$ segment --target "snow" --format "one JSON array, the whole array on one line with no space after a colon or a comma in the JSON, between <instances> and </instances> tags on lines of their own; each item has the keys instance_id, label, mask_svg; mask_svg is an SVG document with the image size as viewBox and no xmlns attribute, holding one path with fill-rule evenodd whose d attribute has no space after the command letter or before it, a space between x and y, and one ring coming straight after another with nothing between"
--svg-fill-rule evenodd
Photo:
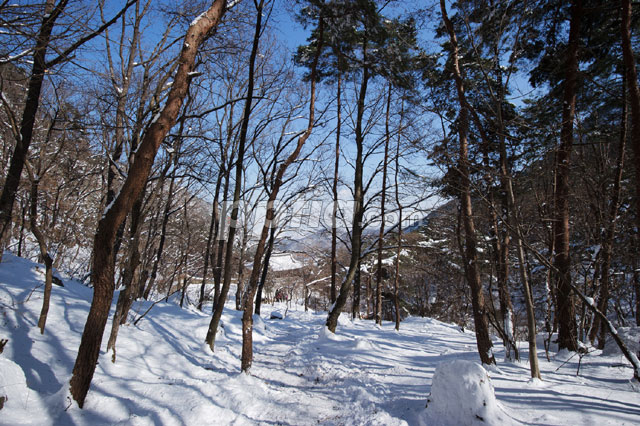
<instances>
[{"instance_id":1,"label":"snow","mask_svg":"<svg viewBox=\"0 0 640 426\"><path fill-rule=\"evenodd\" d=\"M289 253L274 253L270 258L269 265L270 271L286 271L299 269L304 267L304 263L297 260ZM253 266L252 264L249 266Z\"/></svg>"},{"instance_id":2,"label":"snow","mask_svg":"<svg viewBox=\"0 0 640 426\"><path fill-rule=\"evenodd\" d=\"M424 418L425 424L460 425L502 425L517 424L504 411L496 399L493 386L487 372L479 363L465 360L455 360L442 363L437 366L433 377L430 396Z\"/></svg>"},{"instance_id":3,"label":"snow","mask_svg":"<svg viewBox=\"0 0 640 426\"><path fill-rule=\"evenodd\" d=\"M102 352L83 410L69 398L68 385L93 291L73 280L65 280L65 287L54 287L46 332L42 336L36 326L42 302L43 267L5 252L0 268L0 339L9 339L0 358L0 396L8 397L0 415L0 424L69 425L229 425L283 424L364 425L474 424L476 413L488 424L616 425L640 423L638 392L630 381L632 369L620 354L608 355L594 349L582 358L552 354L550 362L539 352L542 381L531 381L527 361L502 363L487 372L479 365L474 333L433 319L408 317L397 333L392 322L376 328L371 321L353 320L342 313L336 335L326 330L326 312L305 312L302 306L279 304L264 310L263 317L254 317L254 360L250 375L240 373L241 316L230 301L222 319L213 354L204 342L211 314L210 304L201 312L190 305L181 310L175 301L157 303L135 327L131 321L150 308L150 302L135 301L128 324L119 329L116 363L111 363L111 354ZM268 319L272 310L288 313L283 320ZM527 344L519 341L521 358L527 360ZM499 355L503 350L497 340L493 342Z\"/></svg>"}]
</instances>

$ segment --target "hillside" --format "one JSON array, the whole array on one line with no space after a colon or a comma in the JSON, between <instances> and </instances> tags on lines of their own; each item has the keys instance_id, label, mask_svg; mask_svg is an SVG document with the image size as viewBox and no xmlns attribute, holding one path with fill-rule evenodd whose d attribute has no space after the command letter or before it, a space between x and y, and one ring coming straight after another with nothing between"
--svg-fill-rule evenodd
<instances>
[{"instance_id":1,"label":"hillside","mask_svg":"<svg viewBox=\"0 0 640 426\"><path fill-rule=\"evenodd\" d=\"M111 354L102 353L83 411L68 396L68 382L93 291L74 281L65 281L65 287L54 287L47 329L42 336L36 326L42 298L43 267L8 254L0 265L0 339L9 339L0 358L0 395L8 397L0 414L0 424L69 425L100 425L305 424L350 425L459 424L464 408L475 398L491 396L481 393L461 394L474 377L463 369L443 376L449 386L430 396L433 375L439 364L462 360L478 362L474 332L427 318L407 318L397 333L390 322L379 328L369 321L351 321L342 316L337 335L325 334L323 324L327 315L323 312L304 312L300 306L267 306L254 328L255 360L250 375L239 373L240 333L240 313L229 306L223 317L224 328L217 339L216 352L212 354L203 343L209 320L210 305L203 314L192 307L181 309L174 303L159 302L136 324L121 328L115 364ZM588 424L606 425L639 424L638 392L629 382L632 372L618 353L605 356L595 349L580 359L552 352L550 362L540 353L543 382L530 382L527 363L502 363L488 372L497 398L496 412L482 421L472 416L462 417L467 424L513 424L565 425ZM428 398L434 401L455 401L444 405L444 410L424 409ZM132 310L137 317L148 308L151 302L136 302ZM269 320L269 315L274 309L286 315L284 320ZM498 359L503 355L501 345L495 340ZM526 344L520 343L521 354L526 360Z\"/></svg>"}]
</instances>

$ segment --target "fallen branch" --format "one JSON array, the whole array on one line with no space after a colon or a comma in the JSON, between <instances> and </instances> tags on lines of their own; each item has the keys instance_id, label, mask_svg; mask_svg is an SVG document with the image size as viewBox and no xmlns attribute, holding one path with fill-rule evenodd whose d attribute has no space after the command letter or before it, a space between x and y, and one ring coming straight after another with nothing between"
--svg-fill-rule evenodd
<instances>
[{"instance_id":1,"label":"fallen branch","mask_svg":"<svg viewBox=\"0 0 640 426\"><path fill-rule=\"evenodd\" d=\"M152 303L150 307L139 317L133 322L133 326L137 325L140 320L144 318L149 311L157 304L164 301L166 299L164 298L161 299L156 301ZM167 299L176 293L182 289L177 289L170 293L167 297Z\"/></svg>"}]
</instances>

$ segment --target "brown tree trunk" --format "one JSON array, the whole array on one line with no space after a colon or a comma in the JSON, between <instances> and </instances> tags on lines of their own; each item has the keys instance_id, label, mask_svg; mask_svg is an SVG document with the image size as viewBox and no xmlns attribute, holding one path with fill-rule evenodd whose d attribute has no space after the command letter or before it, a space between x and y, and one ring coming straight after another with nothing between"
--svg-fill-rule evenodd
<instances>
[{"instance_id":1,"label":"brown tree trunk","mask_svg":"<svg viewBox=\"0 0 640 426\"><path fill-rule=\"evenodd\" d=\"M49 254L45 237L39 228L37 222L37 213L38 193L39 181L37 176L31 176L31 188L30 225L31 231L34 235L38 243L43 261L45 265L45 286L43 298L43 302L38 322L41 334L44 334L50 303L50 297L52 288L53 274L53 260Z\"/></svg>"},{"instance_id":2,"label":"brown tree trunk","mask_svg":"<svg viewBox=\"0 0 640 426\"><path fill-rule=\"evenodd\" d=\"M404 117L404 101L403 99L401 108L399 129L396 150L394 178L395 190L395 199L398 210L398 226L397 245L395 265L394 291L395 305L395 311L396 315L395 322L395 327L399 332L400 324L399 288L400 280L400 258L402 250L403 222L403 207L400 198L399 187L400 151L402 128L402 121Z\"/></svg>"},{"instance_id":3,"label":"brown tree trunk","mask_svg":"<svg viewBox=\"0 0 640 426\"><path fill-rule=\"evenodd\" d=\"M467 281L470 287L478 351L483 364L495 364L495 359L492 350L492 346L488 326L488 320L484 298L484 294L477 265L478 261L477 256L475 229L471 199L471 185L469 175L468 146L467 136L468 128L468 112L461 71L458 60L458 45L453 26L447 14L444 0L439 0L444 23L447 29L452 46L451 57L453 61L453 69L460 108L458 128L460 149L459 153L458 172L460 176L460 196L462 220L464 229L465 271Z\"/></svg>"},{"instance_id":4,"label":"brown tree trunk","mask_svg":"<svg viewBox=\"0 0 640 426\"><path fill-rule=\"evenodd\" d=\"M249 231L250 231L248 227L244 227L243 229L238 268L237 284L235 298L236 310L241 311L242 309L242 299L244 292L244 255L245 255L250 236L249 235Z\"/></svg>"},{"instance_id":5,"label":"brown tree trunk","mask_svg":"<svg viewBox=\"0 0 640 426\"><path fill-rule=\"evenodd\" d=\"M386 105L385 124L385 138L383 164L383 171L380 208L381 216L381 222L379 230L378 239L377 261L378 265L376 276L376 289L375 320L377 324L382 324L382 268L383 246L385 222L385 210L387 183L387 173L389 149L390 133L389 126L392 88L391 83L389 85Z\"/></svg>"},{"instance_id":6,"label":"brown tree trunk","mask_svg":"<svg viewBox=\"0 0 640 426\"><path fill-rule=\"evenodd\" d=\"M243 299L242 337L241 371L249 372L253 359L252 333L253 329L253 302L258 286L258 280L268 234L270 229L274 226L275 212L275 202L283 182L284 176L289 166L295 162L299 155L304 144L311 134L315 120L315 102L316 96L315 92L317 79L316 70L324 39L324 20L320 17L318 28L318 41L310 76L311 87L310 92L309 116L307 129L299 138L295 149L279 167L274 182L267 204L267 210L266 217L257 246L250 278ZM257 12L261 14L262 0ZM257 26L259 31L260 17Z\"/></svg>"},{"instance_id":7,"label":"brown tree trunk","mask_svg":"<svg viewBox=\"0 0 640 426\"><path fill-rule=\"evenodd\" d=\"M361 264L359 261L353 281L352 307L351 315L354 320L360 317L361 288L361 279L362 277Z\"/></svg>"},{"instance_id":8,"label":"brown tree trunk","mask_svg":"<svg viewBox=\"0 0 640 426\"><path fill-rule=\"evenodd\" d=\"M564 90L562 112L562 124L560 138L560 145L557 152L557 185L554 200L554 222L555 254L554 265L557 271L556 275L558 332L558 339L559 349L578 350L577 331L574 301L571 293L570 224L569 198L570 192L570 160L573 142L573 124L575 112L578 65L578 56L579 34L582 11L582 0L573 0L571 4L571 17L569 37L566 56Z\"/></svg>"},{"instance_id":9,"label":"brown tree trunk","mask_svg":"<svg viewBox=\"0 0 640 426\"><path fill-rule=\"evenodd\" d=\"M239 211L239 206L242 184L243 164L247 139L248 128L252 107L255 81L255 65L261 33L262 21L262 12L265 0L261 0L255 4L257 11L256 23L249 63L249 73L246 98L240 131L238 147L238 155L236 163L234 192L229 231L226 244L226 249L224 261L224 277L219 296L214 300L215 307L205 340L212 352L214 351L215 339L219 323L231 282L232 257L234 249L234 242ZM223 235L224 229L220 234ZM217 273L222 272L218 269Z\"/></svg>"},{"instance_id":10,"label":"brown tree trunk","mask_svg":"<svg viewBox=\"0 0 640 426\"><path fill-rule=\"evenodd\" d=\"M213 272L214 282L214 295L212 308L212 312L215 312L218 301L220 297L223 278L223 266L226 254L225 247L228 247L225 243L225 223L228 210L228 204L227 195L229 190L230 178L230 169L225 175L222 196L223 194L223 204L219 218L219 222L217 232L217 243L218 245L214 252L215 258L215 267ZM232 207L232 215L233 213L233 209L239 201L239 196L238 201L234 201L234 205ZM237 211L236 213L236 218L232 220L234 224L237 219ZM233 230L233 236L235 239L235 227ZM227 237L227 241L234 242ZM229 230L231 236L231 226Z\"/></svg>"},{"instance_id":11,"label":"brown tree trunk","mask_svg":"<svg viewBox=\"0 0 640 426\"><path fill-rule=\"evenodd\" d=\"M272 226L271 228L265 256L262 268L262 272L258 286L255 302L255 314L260 315L261 311L262 295L268 272L270 259L272 252L275 239L275 226Z\"/></svg>"},{"instance_id":12,"label":"brown tree trunk","mask_svg":"<svg viewBox=\"0 0 640 426\"><path fill-rule=\"evenodd\" d=\"M101 342L105 327L114 290L114 259L113 247L118 229L145 185L158 149L163 139L175 123L191 81L198 48L217 26L225 11L226 0L215 0L207 11L194 21L187 31L178 62L180 62L164 108L157 114L142 140L128 175L119 194L100 219L94 240L92 272L92 280L94 287L93 299L83 333L70 384L70 392L75 400L82 409L97 364Z\"/></svg>"},{"instance_id":13,"label":"brown tree trunk","mask_svg":"<svg viewBox=\"0 0 640 426\"><path fill-rule=\"evenodd\" d=\"M216 241L216 224L218 219L217 204L217 200L222 179L222 174L221 171L218 175L216 183L214 199L212 203L212 207L211 220L206 243L202 280L198 304L198 309L202 311L205 297L206 282L210 258L212 246Z\"/></svg>"},{"instance_id":14,"label":"brown tree trunk","mask_svg":"<svg viewBox=\"0 0 640 426\"><path fill-rule=\"evenodd\" d=\"M363 49L363 68L362 77L357 104L355 137L356 147L356 155L354 179L354 195L353 220L351 238L351 252L349 268L346 277L343 279L338 296L329 313L326 323L327 328L332 332L335 333L340 313L346 304L351 286L359 267L361 249L362 227L362 222L364 214L363 162L364 132L362 127L362 123L364 114L367 88L370 74L367 64L367 44L365 39Z\"/></svg>"},{"instance_id":15,"label":"brown tree trunk","mask_svg":"<svg viewBox=\"0 0 640 426\"><path fill-rule=\"evenodd\" d=\"M138 295L139 291L137 287L140 283L138 275L138 269L140 262L140 252L139 248L141 231L142 209L143 200L145 191L143 190L138 199L134 204L130 216L130 242L128 259L122 279L122 284L123 288L119 293L109 338L107 345L107 351L113 350L112 362L115 362L116 353L115 346L120 326L126 323L127 316L134 299Z\"/></svg>"}]
</instances>

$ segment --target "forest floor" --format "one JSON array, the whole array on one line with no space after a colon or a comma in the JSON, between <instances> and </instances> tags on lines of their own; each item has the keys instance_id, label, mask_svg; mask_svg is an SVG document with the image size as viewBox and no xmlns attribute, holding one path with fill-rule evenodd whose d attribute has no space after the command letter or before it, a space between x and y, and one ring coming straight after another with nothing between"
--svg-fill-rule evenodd
<instances>
[{"instance_id":1,"label":"forest floor","mask_svg":"<svg viewBox=\"0 0 640 426\"><path fill-rule=\"evenodd\" d=\"M43 267L6 253L0 268L0 339L9 339L0 358L0 396L8 397L0 413L0 424L69 425L245 425L262 424L285 425L393 425L460 424L460 416L425 409L435 371L440 363L456 360L478 361L474 333L428 318L407 318L397 333L390 322L378 328L370 321L341 319L336 336L324 331L325 313L304 312L301 307L263 306L263 314L254 324L254 362L250 375L239 373L241 342L240 314L230 306L223 316L223 328L217 337L215 354L203 343L210 318L210 304L204 313L190 307L182 309L173 302L156 304L137 325L122 326L118 339L116 362L112 363L112 354L103 351L83 410L69 399L68 384L93 290L69 279L63 288L54 286L47 327L43 336L36 327L42 300ZM581 358L565 353L552 353L548 362L543 351L539 352L543 382L529 380L528 362L503 362L502 344L494 342L499 365L488 370L502 417L469 416L467 424L602 425L640 424L640 391L630 380L633 372L619 353L606 356L596 350ZM450 400L453 411L471 396L450 391L439 397ZM133 309L135 317L144 312L151 303L135 302ZM286 316L281 320L268 318L275 309ZM522 359L527 360L526 343L519 344ZM449 373L452 384L466 380Z\"/></svg>"}]
</instances>

